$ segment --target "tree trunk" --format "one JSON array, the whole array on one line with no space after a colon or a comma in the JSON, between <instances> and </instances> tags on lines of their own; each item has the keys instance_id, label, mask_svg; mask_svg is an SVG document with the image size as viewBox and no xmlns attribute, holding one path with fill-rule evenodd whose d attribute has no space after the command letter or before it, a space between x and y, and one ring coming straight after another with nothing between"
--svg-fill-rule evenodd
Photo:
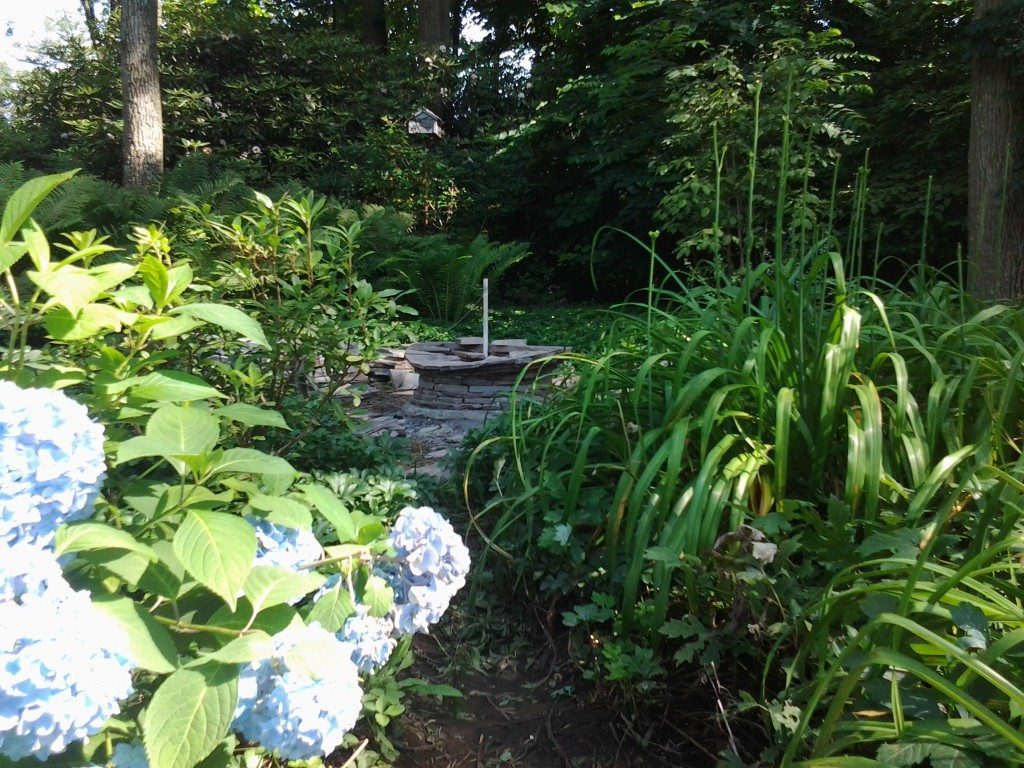
<instances>
[{"instance_id":1,"label":"tree trunk","mask_svg":"<svg viewBox=\"0 0 1024 768\"><path fill-rule=\"evenodd\" d=\"M150 187L159 181L163 171L163 129L157 46L159 0L123 0L121 20L121 75L123 94L124 137L123 150L123 183L129 187Z\"/></svg>"},{"instance_id":2,"label":"tree trunk","mask_svg":"<svg viewBox=\"0 0 1024 768\"><path fill-rule=\"evenodd\" d=\"M85 23L93 49L99 48L100 38L100 29L94 3L94 0L80 0L80 4L85 18Z\"/></svg>"},{"instance_id":3,"label":"tree trunk","mask_svg":"<svg viewBox=\"0 0 1024 768\"><path fill-rule=\"evenodd\" d=\"M995 41L982 38L973 58L971 82L971 115L969 161L969 194L968 217L970 262L969 288L977 297L987 299L1010 299L1024 296L1024 193L1019 182L1024 152L1024 107L1013 72L1020 63L1017 58L997 50ZM993 15L1005 15L1005 25L1011 22L1008 13L1013 0L974 0L974 22L978 29L1006 29L1003 22L991 26Z\"/></svg>"},{"instance_id":4,"label":"tree trunk","mask_svg":"<svg viewBox=\"0 0 1024 768\"><path fill-rule=\"evenodd\" d=\"M388 33L386 19L385 0L362 0L361 38L363 43L382 53L387 53L387 37Z\"/></svg>"},{"instance_id":5,"label":"tree trunk","mask_svg":"<svg viewBox=\"0 0 1024 768\"><path fill-rule=\"evenodd\" d=\"M451 50L453 46L451 13L451 0L418 0L418 43L425 48Z\"/></svg>"}]
</instances>

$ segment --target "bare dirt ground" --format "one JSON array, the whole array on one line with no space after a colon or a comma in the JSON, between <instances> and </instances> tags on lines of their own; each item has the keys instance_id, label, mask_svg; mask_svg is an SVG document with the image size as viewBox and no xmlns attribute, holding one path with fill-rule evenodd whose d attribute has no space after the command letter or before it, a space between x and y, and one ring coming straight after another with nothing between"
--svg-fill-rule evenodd
<instances>
[{"instance_id":1,"label":"bare dirt ground","mask_svg":"<svg viewBox=\"0 0 1024 768\"><path fill-rule=\"evenodd\" d=\"M405 719L401 739L402 755L395 768L630 768L641 765L615 727L616 709L591 697L579 698L561 671L551 669L550 655L523 644L514 655L480 660L477 670L460 671L453 666L441 646L427 639L418 646L419 660L414 671L421 677L454 685L464 694L461 700L420 699Z\"/></svg>"}]
</instances>

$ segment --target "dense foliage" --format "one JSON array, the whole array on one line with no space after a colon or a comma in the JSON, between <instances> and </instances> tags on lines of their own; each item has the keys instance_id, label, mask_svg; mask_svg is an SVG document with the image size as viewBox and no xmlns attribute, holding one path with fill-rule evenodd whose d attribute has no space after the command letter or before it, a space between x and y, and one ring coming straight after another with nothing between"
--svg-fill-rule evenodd
<instances>
[{"instance_id":1,"label":"dense foliage","mask_svg":"<svg viewBox=\"0 0 1024 768\"><path fill-rule=\"evenodd\" d=\"M628 696L671 696L691 676L709 675L732 706L723 725L754 734L751 716L763 715L762 735L724 749L771 764L836 765L834 755L863 759L850 765L917 765L930 756L932 764L1016 765L1024 754L1020 737L1022 620L1019 601L1020 539L1024 517L1020 464L1022 314L1017 308L978 306L956 286L923 267L899 287L871 278L852 280L826 234L804 259L789 257L689 286L669 271L662 289L652 285L643 303L620 315L604 355L566 357L576 383L538 402L519 399L509 428L477 448L484 508L477 516L494 548L486 568L511 568L526 585L562 607L565 625L579 628L577 653L589 676L622 686Z\"/></svg>"},{"instance_id":2,"label":"dense foliage","mask_svg":"<svg viewBox=\"0 0 1024 768\"><path fill-rule=\"evenodd\" d=\"M267 432L286 427L283 416L256 398L257 390L221 390L194 374L211 358L266 349L301 363L302 352L280 351L240 307L214 301L187 261L175 261L168 241L156 228L139 232L134 253L122 257L93 232L75 232L52 246L30 214L69 174L33 179L10 195L0 226L0 264L4 271L0 425L0 484L5 552L0 604L4 629L0 751L6 758L173 768L235 764L244 752L307 760L359 742L353 730L373 736L386 755L394 752L382 729L403 710L402 695L410 689L447 692L400 675L410 662L411 636L438 622L469 572L469 552L447 521L428 507L408 507L416 492L407 486L326 473L321 481L298 473L285 458L258 449ZM322 277L341 291L360 290L342 273ZM353 328L361 327L359 304L338 307Z\"/></svg>"}]
</instances>

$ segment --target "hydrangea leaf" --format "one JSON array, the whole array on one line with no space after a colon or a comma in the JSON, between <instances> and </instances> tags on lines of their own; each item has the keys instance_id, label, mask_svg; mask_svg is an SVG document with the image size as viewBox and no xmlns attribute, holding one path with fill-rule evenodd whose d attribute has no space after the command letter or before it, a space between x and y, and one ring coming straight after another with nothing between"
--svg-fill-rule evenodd
<instances>
[{"instance_id":1,"label":"hydrangea leaf","mask_svg":"<svg viewBox=\"0 0 1024 768\"><path fill-rule=\"evenodd\" d=\"M284 459L264 453L258 450L249 448L231 448L226 450L212 462L208 471L213 475L231 472L236 473L258 474L262 476L275 475L296 474L291 464Z\"/></svg>"},{"instance_id":2,"label":"hydrangea leaf","mask_svg":"<svg viewBox=\"0 0 1024 768\"><path fill-rule=\"evenodd\" d=\"M303 623L294 608L285 604L281 604L265 609L254 617L252 607L247 598L243 597L238 600L237 610L231 611L224 605L214 613L209 620L210 624L230 629L239 630L246 629L263 631L271 635L275 635L290 626Z\"/></svg>"},{"instance_id":3,"label":"hydrangea leaf","mask_svg":"<svg viewBox=\"0 0 1024 768\"><path fill-rule=\"evenodd\" d=\"M354 614L355 610L354 602L346 589L339 585L328 590L314 603L307 617L307 624L317 623L326 630L333 633L339 632L348 618Z\"/></svg>"},{"instance_id":4,"label":"hydrangea leaf","mask_svg":"<svg viewBox=\"0 0 1024 768\"><path fill-rule=\"evenodd\" d=\"M244 583L244 593L256 613L272 606L294 601L320 588L324 584L325 578L317 573L298 573L274 566L255 566Z\"/></svg>"},{"instance_id":5,"label":"hydrangea leaf","mask_svg":"<svg viewBox=\"0 0 1024 768\"><path fill-rule=\"evenodd\" d=\"M288 429L288 425L283 416L276 410L266 409L246 403L234 403L216 409L215 414L248 427L264 426Z\"/></svg>"},{"instance_id":6,"label":"hydrangea leaf","mask_svg":"<svg viewBox=\"0 0 1024 768\"><path fill-rule=\"evenodd\" d=\"M266 349L271 349L263 331L258 322L244 312L236 308L225 305L199 302L185 305L171 310L171 314L185 315L194 318L216 325L228 331L236 333L243 338L249 340Z\"/></svg>"},{"instance_id":7,"label":"hydrangea leaf","mask_svg":"<svg viewBox=\"0 0 1024 768\"><path fill-rule=\"evenodd\" d=\"M145 429L146 434L159 448L161 456L185 456L198 455L213 450L220 435L218 420L203 409L185 407L174 405L165 405L156 410L150 418Z\"/></svg>"},{"instance_id":8,"label":"hydrangea leaf","mask_svg":"<svg viewBox=\"0 0 1024 768\"><path fill-rule=\"evenodd\" d=\"M141 377L132 377L109 388L112 393L127 391L133 396L146 401L176 403L214 399L224 399L224 395L198 377L181 371L156 371Z\"/></svg>"},{"instance_id":9,"label":"hydrangea leaf","mask_svg":"<svg viewBox=\"0 0 1024 768\"><path fill-rule=\"evenodd\" d=\"M98 609L116 622L124 631L128 639L133 661L135 665L145 670L159 674L167 674L175 671L178 666L178 656L174 643L166 629L155 621L141 606L131 599L122 597L102 596L94 598L94 603Z\"/></svg>"},{"instance_id":10,"label":"hydrangea leaf","mask_svg":"<svg viewBox=\"0 0 1024 768\"><path fill-rule=\"evenodd\" d=\"M237 700L237 668L212 663L199 668L180 669L166 678L156 691L145 713L142 724L144 745L150 768L192 768L209 755L227 734L232 720Z\"/></svg>"},{"instance_id":11,"label":"hydrangea leaf","mask_svg":"<svg viewBox=\"0 0 1024 768\"><path fill-rule=\"evenodd\" d=\"M152 543L152 549L157 556L156 560L149 565L138 581L138 586L146 592L162 596L170 600L176 600L181 595L186 576L184 568L180 561L174 553L171 541L167 540L160 540Z\"/></svg>"},{"instance_id":12,"label":"hydrangea leaf","mask_svg":"<svg viewBox=\"0 0 1024 768\"><path fill-rule=\"evenodd\" d=\"M64 526L58 530L55 539L57 555L99 549L115 549L135 552L151 560L157 560L157 554L147 545L138 541L127 532L102 523L90 522L83 522Z\"/></svg>"},{"instance_id":13,"label":"hydrangea leaf","mask_svg":"<svg viewBox=\"0 0 1024 768\"><path fill-rule=\"evenodd\" d=\"M359 532L351 512L336 495L324 486L316 485L306 485L301 488L302 492L310 502L334 528L339 538L339 543L346 543L355 542Z\"/></svg>"},{"instance_id":14,"label":"hydrangea leaf","mask_svg":"<svg viewBox=\"0 0 1024 768\"><path fill-rule=\"evenodd\" d=\"M220 597L234 610L238 596L251 570L257 547L256 537L252 526L243 519L231 514L192 509L188 511L173 540L174 553L188 572L198 581Z\"/></svg>"},{"instance_id":15,"label":"hydrangea leaf","mask_svg":"<svg viewBox=\"0 0 1024 768\"><path fill-rule=\"evenodd\" d=\"M367 578L363 593L362 600L368 607L371 615L379 618L387 615L394 605L394 590L385 580L375 575L371 575Z\"/></svg>"},{"instance_id":16,"label":"hydrangea leaf","mask_svg":"<svg viewBox=\"0 0 1024 768\"><path fill-rule=\"evenodd\" d=\"M312 515L309 508L300 502L290 498L257 494L249 497L249 506L261 514L257 515L275 525L307 531L312 529Z\"/></svg>"},{"instance_id":17,"label":"hydrangea leaf","mask_svg":"<svg viewBox=\"0 0 1024 768\"><path fill-rule=\"evenodd\" d=\"M275 648L274 642L270 635L260 630L254 630L247 634L237 637L216 651L205 653L189 666L198 665L208 662L214 661L225 664L242 664L267 658L273 655Z\"/></svg>"},{"instance_id":18,"label":"hydrangea leaf","mask_svg":"<svg viewBox=\"0 0 1024 768\"><path fill-rule=\"evenodd\" d=\"M310 636L287 650L283 657L289 671L304 675L314 680L319 679L339 668L352 664L346 646L340 644L333 635L325 632L322 636Z\"/></svg>"}]
</instances>

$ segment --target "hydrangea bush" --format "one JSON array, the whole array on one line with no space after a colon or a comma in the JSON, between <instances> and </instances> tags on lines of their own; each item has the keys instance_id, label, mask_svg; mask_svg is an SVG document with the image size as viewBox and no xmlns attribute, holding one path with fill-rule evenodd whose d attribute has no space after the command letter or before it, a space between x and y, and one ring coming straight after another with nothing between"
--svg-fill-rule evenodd
<instances>
[{"instance_id":1,"label":"hydrangea bush","mask_svg":"<svg viewBox=\"0 0 1024 768\"><path fill-rule=\"evenodd\" d=\"M448 522L428 508L359 510L344 494L294 470L286 460L255 449L266 430L284 425L277 412L230 399L194 373L188 359L267 343L259 326L235 307L198 301L191 268L172 259L170 242L157 230L137 230L135 254L119 260L95 232L68 235L59 261L29 216L33 206L69 174L32 180L10 198L0 226L0 264L9 287L0 291L0 336L10 340L0 359L0 759L126 768L227 768L255 750L284 761L313 759L372 735L387 750L382 728L402 711L400 692L430 686L397 676L410 664L411 635L436 623L467 576L469 553ZM35 349L27 346L28 328L46 329L47 341Z\"/></svg>"}]
</instances>

